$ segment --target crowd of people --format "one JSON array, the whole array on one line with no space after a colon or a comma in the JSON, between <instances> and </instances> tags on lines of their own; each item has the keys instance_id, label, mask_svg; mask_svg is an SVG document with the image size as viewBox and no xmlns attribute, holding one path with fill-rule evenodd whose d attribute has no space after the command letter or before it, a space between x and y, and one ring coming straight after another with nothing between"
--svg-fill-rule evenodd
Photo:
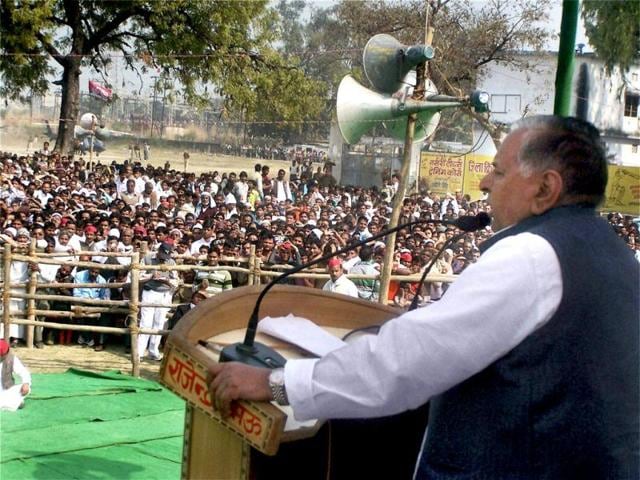
<instances>
[{"instance_id":1,"label":"crowd of people","mask_svg":"<svg viewBox=\"0 0 640 480\"><path fill-rule=\"evenodd\" d=\"M33 271L45 282L106 283L104 288L51 289L51 293L90 298L128 299L128 288L109 288L108 282L126 282L130 257L103 256L101 252L132 253L146 247L144 263L151 264L164 257L170 262L217 267L234 264L233 259L248 258L253 246L265 269L300 265L375 235L386 229L399 182L397 173L386 177L378 189L339 185L332 173L332 163L326 162L319 168L305 155L292 156L290 169L272 172L268 165L255 164L254 169L225 173L215 171L197 174L131 161L97 165L89 172L82 160L60 155L47 149L28 156L1 153L2 184L0 190L1 241L20 246L35 240L38 251L66 253L63 265L12 263L12 283L26 282ZM474 201L459 191L442 195L427 191L409 194L404 200L399 224L421 219L425 222L397 232L392 274L407 275L420 273L449 238L457 234L456 228L439 222L492 210L485 200ZM246 283L248 275L219 268L214 270L185 270L164 276L157 271L143 278L142 300L194 306L204 298ZM290 279L295 284L341 292L378 302L379 279L348 279L344 274L378 275L384 254L385 242L378 241L352 250L329 264L319 265L331 274L329 281L303 278ZM434 271L444 274L458 274L480 257L479 245L493 234L490 227L469 233L445 250L434 266ZM400 307L407 307L416 295L421 305L440 300L448 284L432 281L419 290L416 281L391 282L388 301ZM101 335L71 337L71 333L36 330L35 345L40 348L47 344L78 342L102 350L107 340ZM635 252L640 252L637 226L628 215L608 214L611 225ZM183 307L170 316L168 309L141 310L140 326L161 328L167 319L172 327L186 311ZM157 337L140 335L139 354L148 349L151 359L160 359ZM79 269L72 264L76 259L123 266L121 270ZM124 325L124 318L105 314L87 321L110 326ZM38 302L38 309L69 310L68 302ZM23 330L13 324L11 333L14 347L24 338ZM12 312L24 312L25 300L12 298ZM79 257L77 252L96 252Z\"/></svg>"}]
</instances>

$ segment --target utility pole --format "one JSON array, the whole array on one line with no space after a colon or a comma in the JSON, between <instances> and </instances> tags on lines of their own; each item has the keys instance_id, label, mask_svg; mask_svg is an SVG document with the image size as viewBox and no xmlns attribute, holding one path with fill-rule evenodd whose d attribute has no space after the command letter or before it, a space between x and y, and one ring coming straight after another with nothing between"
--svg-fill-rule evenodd
<instances>
[{"instance_id":1,"label":"utility pole","mask_svg":"<svg viewBox=\"0 0 640 480\"><path fill-rule=\"evenodd\" d=\"M555 86L554 115L566 116L570 115L572 82L573 77L575 53L575 43L579 9L579 0L564 0L561 24L560 39Z\"/></svg>"},{"instance_id":2,"label":"utility pole","mask_svg":"<svg viewBox=\"0 0 640 480\"><path fill-rule=\"evenodd\" d=\"M150 138L153 138L154 123L155 115L155 111L157 95L157 80L158 78L159 77L155 76L151 78L154 80L153 91L152 105L151 118L151 125Z\"/></svg>"},{"instance_id":3,"label":"utility pole","mask_svg":"<svg viewBox=\"0 0 640 480\"><path fill-rule=\"evenodd\" d=\"M389 223L389 227L397 226L404 201L405 194L407 189L409 176L414 136L417 119L417 114L413 113L409 115L406 130L402 165L400 175L400 181L393 200L393 207ZM390 281L390 277L392 273L395 248L396 232L386 235L386 244L384 257L381 274L379 299L379 303L386 305L388 301L388 293ZM424 98L427 68L427 61L419 63L416 69L416 86L413 93L413 98L419 100ZM433 31L429 25L429 19L430 7L427 1L426 6L425 45L430 45L433 35Z\"/></svg>"},{"instance_id":4,"label":"utility pole","mask_svg":"<svg viewBox=\"0 0 640 480\"><path fill-rule=\"evenodd\" d=\"M162 104L161 113L160 134L160 138L163 138L164 128L164 121L165 109L166 93L166 89L164 81L163 84L163 91Z\"/></svg>"}]
</instances>

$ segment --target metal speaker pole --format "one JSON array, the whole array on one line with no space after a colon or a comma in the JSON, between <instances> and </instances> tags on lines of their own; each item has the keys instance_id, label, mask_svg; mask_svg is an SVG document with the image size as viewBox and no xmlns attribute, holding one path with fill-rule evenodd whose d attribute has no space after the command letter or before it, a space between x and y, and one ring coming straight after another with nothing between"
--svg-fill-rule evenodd
<instances>
[{"instance_id":1,"label":"metal speaker pole","mask_svg":"<svg viewBox=\"0 0 640 480\"><path fill-rule=\"evenodd\" d=\"M375 90L382 93L393 93L402 87L404 76L418 64L430 60L434 57L434 51L431 46L423 45L406 46L388 34L379 34L371 38L365 46L363 54L363 62L365 74Z\"/></svg>"},{"instance_id":2,"label":"metal speaker pole","mask_svg":"<svg viewBox=\"0 0 640 480\"><path fill-rule=\"evenodd\" d=\"M418 112L414 132L413 142L417 143L425 141L428 137L432 135L439 123L440 119L440 112L430 110ZM399 118L383 122L389 136L399 140L405 140L408 117L397 117ZM403 95L409 97L413 94L413 90L416 82L415 71L410 71L403 80L404 86L404 94L401 90L394 95L396 97ZM425 97L428 98L438 94L438 90L430 79L425 79ZM459 103L459 99L454 99L455 105L450 106L457 106Z\"/></svg>"},{"instance_id":3,"label":"metal speaker pole","mask_svg":"<svg viewBox=\"0 0 640 480\"><path fill-rule=\"evenodd\" d=\"M394 96L377 93L368 89L361 85L349 75L343 78L340 84L337 95L337 115L338 125L343 137L348 144L355 144L367 132L377 124L398 119L406 124L409 114L418 113L422 120L422 133L413 140L420 141L432 132L437 124L437 113L446 108L457 107L464 104L465 100L446 96L432 95L423 101L406 98L406 94L400 92ZM400 131L402 127L396 127L395 122L392 131ZM398 138L404 139L404 131Z\"/></svg>"}]
</instances>

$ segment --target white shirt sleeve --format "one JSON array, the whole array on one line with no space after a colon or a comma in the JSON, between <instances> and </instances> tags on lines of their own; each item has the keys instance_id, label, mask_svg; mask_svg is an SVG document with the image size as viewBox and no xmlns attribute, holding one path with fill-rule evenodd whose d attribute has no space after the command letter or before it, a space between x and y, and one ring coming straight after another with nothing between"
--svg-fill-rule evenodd
<instances>
[{"instance_id":1,"label":"white shirt sleeve","mask_svg":"<svg viewBox=\"0 0 640 480\"><path fill-rule=\"evenodd\" d=\"M289 360L285 367L285 382L289 401L298 420L317 418L357 418L389 415L415 408L475 374L506 354L530 334L549 320L558 308L562 295L561 269L556 255L549 242L529 232L502 239L483 254L478 262L468 267L438 303L403 314L384 325L377 336L362 337L347 346L337 350L320 359Z\"/></svg>"}]
</instances>

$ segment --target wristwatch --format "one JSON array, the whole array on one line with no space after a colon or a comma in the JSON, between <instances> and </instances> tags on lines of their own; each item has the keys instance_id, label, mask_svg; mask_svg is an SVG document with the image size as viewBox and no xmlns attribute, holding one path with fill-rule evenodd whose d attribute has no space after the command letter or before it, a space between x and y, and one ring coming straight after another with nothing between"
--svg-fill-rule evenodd
<instances>
[{"instance_id":1,"label":"wristwatch","mask_svg":"<svg viewBox=\"0 0 640 480\"><path fill-rule=\"evenodd\" d=\"M271 371L268 379L269 387L271 391L272 399L280 405L289 405L284 380L284 368L276 368Z\"/></svg>"}]
</instances>

